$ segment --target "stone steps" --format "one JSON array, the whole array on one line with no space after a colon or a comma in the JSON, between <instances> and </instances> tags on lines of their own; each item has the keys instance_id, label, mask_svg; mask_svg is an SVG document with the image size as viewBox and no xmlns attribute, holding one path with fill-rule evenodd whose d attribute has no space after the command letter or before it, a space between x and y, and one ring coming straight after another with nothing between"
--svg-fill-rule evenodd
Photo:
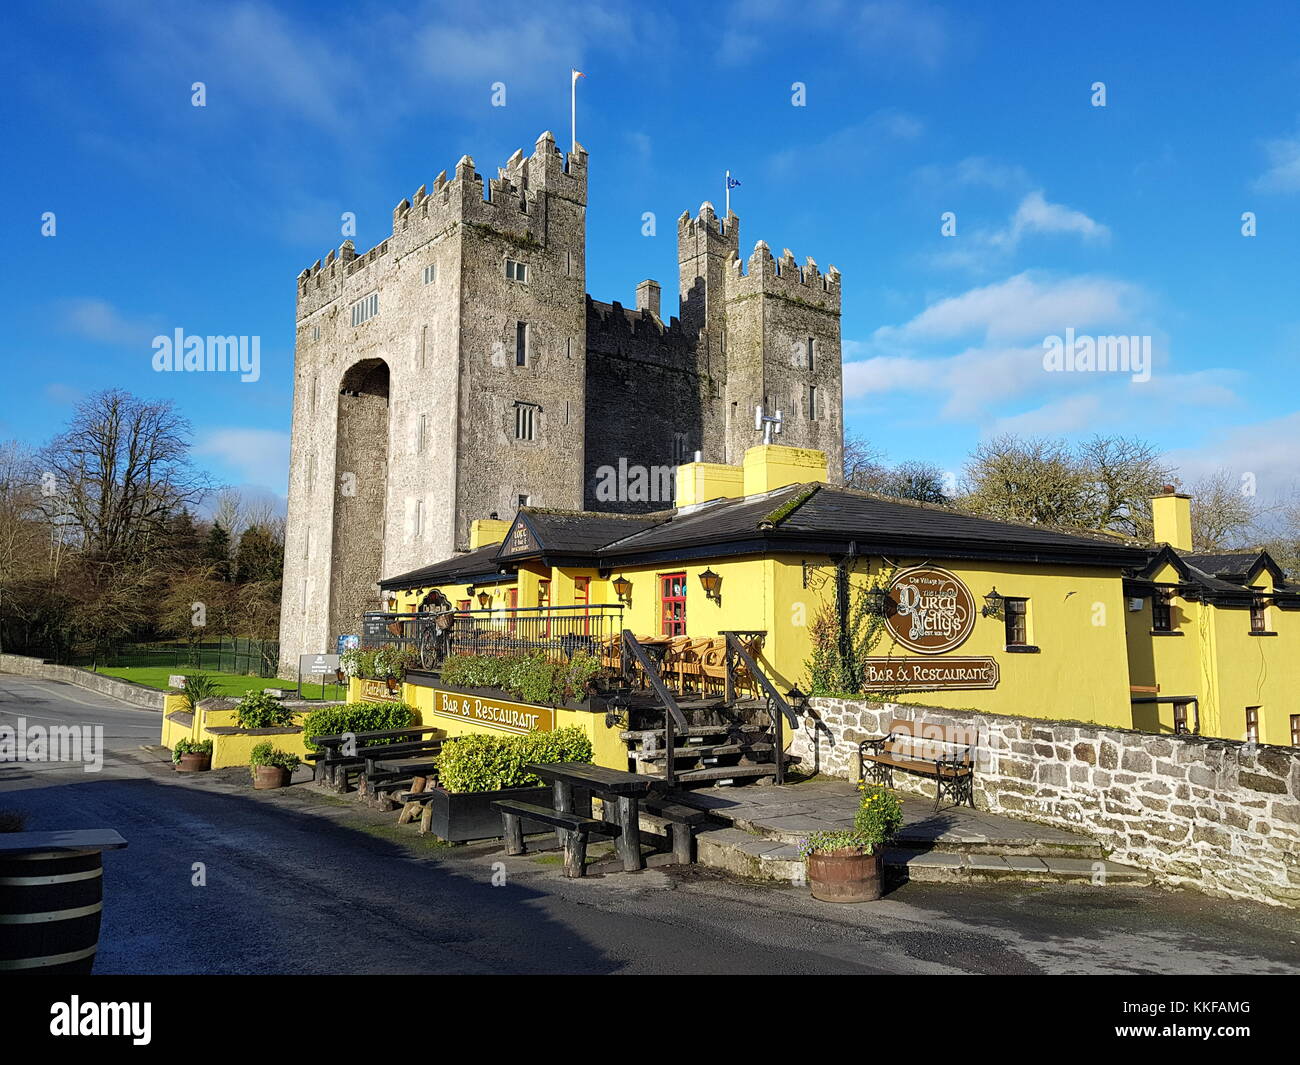
<instances>
[{"instance_id":1,"label":"stone steps","mask_svg":"<svg viewBox=\"0 0 1300 1065\"><path fill-rule=\"evenodd\" d=\"M975 883L1004 881L1025 883L1092 884L1099 886L1144 885L1152 882L1149 873L1094 857L1083 857L1067 854L1037 856L949 850L921 850L894 847L885 851L885 875L894 883L905 881L932 883ZM696 835L697 863L751 879L803 884L806 869L794 842L757 835L734 827L703 830Z\"/></svg>"}]
</instances>

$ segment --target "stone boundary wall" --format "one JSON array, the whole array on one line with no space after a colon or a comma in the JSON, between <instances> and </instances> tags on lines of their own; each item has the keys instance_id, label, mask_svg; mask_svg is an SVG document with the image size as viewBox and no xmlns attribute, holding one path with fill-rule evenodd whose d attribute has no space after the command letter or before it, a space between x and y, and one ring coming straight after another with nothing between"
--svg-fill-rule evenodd
<instances>
[{"instance_id":1,"label":"stone boundary wall","mask_svg":"<svg viewBox=\"0 0 1300 1065\"><path fill-rule=\"evenodd\" d=\"M106 676L74 667L52 664L36 658L0 653L0 672L65 682L122 700L140 708L161 712L164 708L165 693L161 691L116 678Z\"/></svg>"},{"instance_id":2,"label":"stone boundary wall","mask_svg":"<svg viewBox=\"0 0 1300 1065\"><path fill-rule=\"evenodd\" d=\"M1300 749L1192 736L1159 735L1092 725L886 703L819 697L810 702L819 720L814 728L810 718L794 732L789 752L801 756L804 768L839 777L856 779L858 742L888 730L892 720L919 720L929 728L978 729L979 751L975 772L975 807L1086 834L1103 844L1112 860L1146 869L1166 886L1190 887L1208 894L1300 907ZM893 781L899 789L933 797L934 779L897 771Z\"/></svg>"}]
</instances>

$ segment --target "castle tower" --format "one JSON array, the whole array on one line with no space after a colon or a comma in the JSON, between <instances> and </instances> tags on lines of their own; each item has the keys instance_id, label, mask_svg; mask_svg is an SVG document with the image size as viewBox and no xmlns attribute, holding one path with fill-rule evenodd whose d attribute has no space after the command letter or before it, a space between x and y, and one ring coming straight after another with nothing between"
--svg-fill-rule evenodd
<instances>
[{"instance_id":1,"label":"castle tower","mask_svg":"<svg viewBox=\"0 0 1300 1065\"><path fill-rule=\"evenodd\" d=\"M560 154L551 133L543 133L529 157L517 151L486 184L466 155L449 181L445 172L394 207L392 235L360 257L349 241L299 275L290 476L281 631L281 674L294 675L298 654L333 651L337 635L359 633L361 613L379 607L377 580L468 548L469 522L493 512L512 514L520 501L568 509L582 506L586 368L585 233L587 153Z\"/></svg>"},{"instance_id":2,"label":"castle tower","mask_svg":"<svg viewBox=\"0 0 1300 1065\"><path fill-rule=\"evenodd\" d=\"M761 442L762 434L755 426L755 408L761 405L769 416L780 410L783 425L775 442L788 446L819 449L827 454L832 483L842 481L843 453L843 411L840 315L842 278L833 264L824 275L810 256L801 268L788 248L777 261L764 241L758 241L745 269L738 257L730 261L725 277L725 348L726 370L724 423L725 453L721 461L737 463L747 448Z\"/></svg>"}]
</instances>

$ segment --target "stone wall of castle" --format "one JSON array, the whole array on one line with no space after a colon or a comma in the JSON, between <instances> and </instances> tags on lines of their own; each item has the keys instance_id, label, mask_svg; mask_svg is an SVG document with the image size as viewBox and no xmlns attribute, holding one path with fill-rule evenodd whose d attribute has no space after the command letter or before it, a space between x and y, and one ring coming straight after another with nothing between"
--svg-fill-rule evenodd
<instances>
[{"instance_id":1,"label":"stone wall of castle","mask_svg":"<svg viewBox=\"0 0 1300 1065\"><path fill-rule=\"evenodd\" d=\"M805 765L828 775L856 779L858 742L888 732L894 720L920 721L931 727L978 730L980 754L975 769L975 806L1089 835L1107 847L1112 860L1150 870L1165 886L1188 885L1208 894L1300 906L1300 750L1183 735L1160 735L1081 724L855 700L813 698L819 725L797 729L790 749ZM893 784L901 790L934 796L934 779L896 771Z\"/></svg>"}]
</instances>

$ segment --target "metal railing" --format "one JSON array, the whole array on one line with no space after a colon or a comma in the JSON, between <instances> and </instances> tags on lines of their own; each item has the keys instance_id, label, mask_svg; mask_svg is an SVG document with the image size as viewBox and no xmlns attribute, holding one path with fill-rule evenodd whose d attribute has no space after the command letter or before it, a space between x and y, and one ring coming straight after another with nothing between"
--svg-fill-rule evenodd
<instances>
[{"instance_id":1,"label":"metal railing","mask_svg":"<svg viewBox=\"0 0 1300 1065\"><path fill-rule=\"evenodd\" d=\"M449 654L503 656L542 653L549 661L566 662L578 651L598 655L610 666L618 668L623 607L612 604L454 611L454 622L446 638L446 649ZM435 614L426 612L408 613L370 612L363 616L363 646L394 646L418 651L422 635L434 624Z\"/></svg>"}]
</instances>

